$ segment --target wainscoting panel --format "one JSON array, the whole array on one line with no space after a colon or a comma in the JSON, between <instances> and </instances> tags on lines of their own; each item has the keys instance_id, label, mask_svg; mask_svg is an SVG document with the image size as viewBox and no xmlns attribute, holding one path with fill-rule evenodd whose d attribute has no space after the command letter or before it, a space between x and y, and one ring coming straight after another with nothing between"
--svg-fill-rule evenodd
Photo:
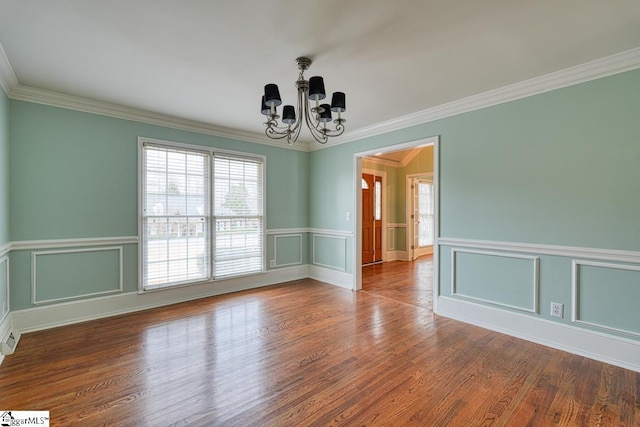
<instances>
[{"instance_id":1,"label":"wainscoting panel","mask_svg":"<svg viewBox=\"0 0 640 427\"><path fill-rule=\"evenodd\" d=\"M640 317L638 313L638 304L640 300L640 265L636 265L580 260L572 260L572 321L606 330L620 332L640 338Z\"/></svg>"},{"instance_id":2,"label":"wainscoting panel","mask_svg":"<svg viewBox=\"0 0 640 427\"><path fill-rule=\"evenodd\" d=\"M72 299L109 294L123 291L123 246L112 247L43 251L31 252L32 282L32 301L33 305L58 302Z\"/></svg>"},{"instance_id":3,"label":"wainscoting panel","mask_svg":"<svg viewBox=\"0 0 640 427\"><path fill-rule=\"evenodd\" d=\"M539 257L507 253L460 249L453 248L451 252L451 294L481 302L532 313L538 313L539 285Z\"/></svg>"},{"instance_id":4,"label":"wainscoting panel","mask_svg":"<svg viewBox=\"0 0 640 427\"><path fill-rule=\"evenodd\" d=\"M329 268L341 271L346 271L347 247L347 237L342 236L314 234L312 238L312 261L313 265Z\"/></svg>"},{"instance_id":5,"label":"wainscoting panel","mask_svg":"<svg viewBox=\"0 0 640 427\"><path fill-rule=\"evenodd\" d=\"M274 261L275 259L274 267L281 267L299 265L303 263L303 238L302 234L290 234L286 235L274 235Z\"/></svg>"},{"instance_id":6,"label":"wainscoting panel","mask_svg":"<svg viewBox=\"0 0 640 427\"><path fill-rule=\"evenodd\" d=\"M391 227L387 228L387 242L388 242L387 246L387 250L390 251L395 251L396 243L396 229L394 228L389 228Z\"/></svg>"}]
</instances>

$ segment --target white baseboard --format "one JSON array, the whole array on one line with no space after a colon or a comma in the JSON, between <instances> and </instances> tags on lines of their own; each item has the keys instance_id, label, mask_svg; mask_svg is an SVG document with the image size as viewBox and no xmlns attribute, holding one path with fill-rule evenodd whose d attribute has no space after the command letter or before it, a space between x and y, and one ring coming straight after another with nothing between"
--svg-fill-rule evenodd
<instances>
[{"instance_id":1,"label":"white baseboard","mask_svg":"<svg viewBox=\"0 0 640 427\"><path fill-rule=\"evenodd\" d=\"M385 261L394 261L398 260L403 261L407 261L408 259L408 255L406 251L394 250L396 251L387 251L385 255Z\"/></svg>"},{"instance_id":2,"label":"white baseboard","mask_svg":"<svg viewBox=\"0 0 640 427\"><path fill-rule=\"evenodd\" d=\"M437 303L437 314L488 329L589 358L635 371L640 373L640 341L625 338L554 321L543 319L533 316L499 309L475 303L444 296L439 296Z\"/></svg>"},{"instance_id":3,"label":"white baseboard","mask_svg":"<svg viewBox=\"0 0 640 427\"><path fill-rule=\"evenodd\" d=\"M0 322L0 339L1 339L7 335L7 334L11 329L13 324L12 321L12 314L10 311ZM0 353L0 365L1 365L4 359L4 355Z\"/></svg>"},{"instance_id":4,"label":"white baseboard","mask_svg":"<svg viewBox=\"0 0 640 427\"><path fill-rule=\"evenodd\" d=\"M320 281L350 290L354 290L354 279L352 274L314 265L309 265L309 273L308 277Z\"/></svg>"},{"instance_id":5,"label":"white baseboard","mask_svg":"<svg viewBox=\"0 0 640 427\"><path fill-rule=\"evenodd\" d=\"M309 277L307 265L271 270L263 274L249 276L217 282L213 282L158 291L143 293L134 292L36 307L11 312L13 327L22 333L32 332L75 323L159 307L201 298L277 284Z\"/></svg>"}]
</instances>

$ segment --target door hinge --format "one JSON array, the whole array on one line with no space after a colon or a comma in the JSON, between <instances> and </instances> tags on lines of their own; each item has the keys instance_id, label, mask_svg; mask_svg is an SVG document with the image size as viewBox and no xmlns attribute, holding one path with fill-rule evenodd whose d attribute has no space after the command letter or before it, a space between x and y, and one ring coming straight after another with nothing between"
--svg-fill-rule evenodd
<instances>
[{"instance_id":1,"label":"door hinge","mask_svg":"<svg viewBox=\"0 0 640 427\"><path fill-rule=\"evenodd\" d=\"M414 250L415 249L413 244L412 246L411 244L411 249Z\"/></svg>"}]
</instances>

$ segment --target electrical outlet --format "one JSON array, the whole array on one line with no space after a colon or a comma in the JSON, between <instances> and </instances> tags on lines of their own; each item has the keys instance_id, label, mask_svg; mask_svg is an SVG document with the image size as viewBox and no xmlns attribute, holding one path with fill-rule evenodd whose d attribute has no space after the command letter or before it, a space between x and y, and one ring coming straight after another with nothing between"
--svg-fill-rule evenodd
<instances>
[{"instance_id":1,"label":"electrical outlet","mask_svg":"<svg viewBox=\"0 0 640 427\"><path fill-rule=\"evenodd\" d=\"M563 304L561 303L551 302L551 307L550 312L551 316L562 318L563 318Z\"/></svg>"},{"instance_id":2,"label":"electrical outlet","mask_svg":"<svg viewBox=\"0 0 640 427\"><path fill-rule=\"evenodd\" d=\"M275 267L275 261L276 260L272 259L270 261L270 266L271 268Z\"/></svg>"}]
</instances>

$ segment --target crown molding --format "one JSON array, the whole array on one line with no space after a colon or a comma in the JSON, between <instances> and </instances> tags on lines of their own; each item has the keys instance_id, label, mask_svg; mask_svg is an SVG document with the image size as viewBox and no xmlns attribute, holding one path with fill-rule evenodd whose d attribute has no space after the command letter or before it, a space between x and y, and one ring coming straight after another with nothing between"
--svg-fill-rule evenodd
<instances>
[{"instance_id":1,"label":"crown molding","mask_svg":"<svg viewBox=\"0 0 640 427\"><path fill-rule=\"evenodd\" d=\"M640 47L639 47L565 69L523 81L430 108L349 132L322 146L311 146L309 150L313 151L395 131L500 104L609 76L640 68Z\"/></svg>"},{"instance_id":2,"label":"crown molding","mask_svg":"<svg viewBox=\"0 0 640 427\"><path fill-rule=\"evenodd\" d=\"M620 73L640 68L640 47L629 50L555 72L447 103L352 131L323 145L304 141L289 145L283 144L277 140L271 140L262 134L218 126L106 102L99 101L26 86L20 85L0 44L0 85L9 98L111 117L248 142L301 151L314 151L410 127L539 94Z\"/></svg>"},{"instance_id":3,"label":"crown molding","mask_svg":"<svg viewBox=\"0 0 640 427\"><path fill-rule=\"evenodd\" d=\"M310 143L302 141L294 145L284 145L261 134L213 125L168 115L120 105L27 86L20 84L12 68L1 44L0 45L0 85L8 97L14 99L83 112L166 127L203 134L272 146L280 148L304 151L309 151Z\"/></svg>"},{"instance_id":4,"label":"crown molding","mask_svg":"<svg viewBox=\"0 0 640 427\"><path fill-rule=\"evenodd\" d=\"M105 116L144 123L203 134L283 148L304 151L308 151L306 143L287 146L269 139L265 135L224 127L212 125L168 115L96 100L89 99L22 85L17 85L8 96L13 99Z\"/></svg>"},{"instance_id":5,"label":"crown molding","mask_svg":"<svg viewBox=\"0 0 640 427\"><path fill-rule=\"evenodd\" d=\"M11 92L19 85L18 81L1 44L0 45L0 86L4 91L7 96L10 96Z\"/></svg>"},{"instance_id":6,"label":"crown molding","mask_svg":"<svg viewBox=\"0 0 640 427\"><path fill-rule=\"evenodd\" d=\"M411 150L408 155L403 158L401 162L403 168L409 165L420 153L424 147L419 147L421 148L416 148Z\"/></svg>"},{"instance_id":7,"label":"crown molding","mask_svg":"<svg viewBox=\"0 0 640 427\"><path fill-rule=\"evenodd\" d=\"M402 167L402 163L400 162L389 159L381 158L374 156L367 156L363 158L363 162L365 161L371 163L395 168L399 168Z\"/></svg>"}]
</instances>

